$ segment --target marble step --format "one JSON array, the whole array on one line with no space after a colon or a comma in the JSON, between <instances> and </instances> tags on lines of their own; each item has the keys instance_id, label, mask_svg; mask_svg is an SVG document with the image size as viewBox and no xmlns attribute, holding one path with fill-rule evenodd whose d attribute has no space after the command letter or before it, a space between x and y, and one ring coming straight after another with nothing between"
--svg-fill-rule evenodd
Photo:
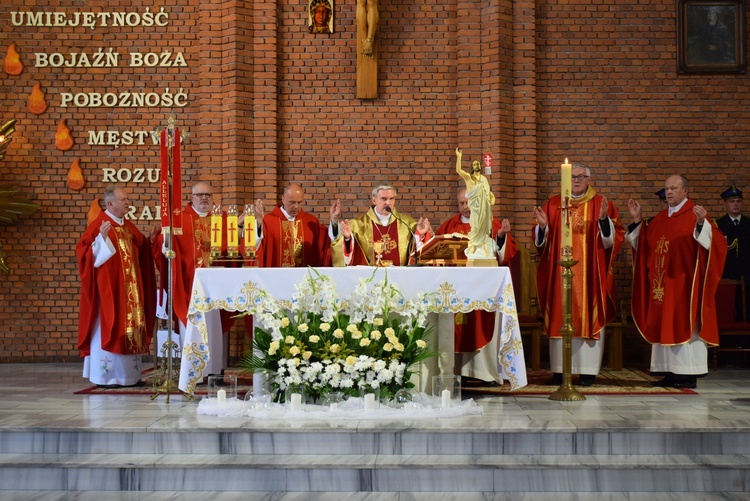
<instances>
[{"instance_id":1,"label":"marble step","mask_svg":"<svg viewBox=\"0 0 750 501\"><path fill-rule=\"evenodd\" d=\"M3 489L22 490L183 491L287 491L310 492L322 491L343 492L534 492L554 484L560 492L625 492L636 486L642 492L750 492L750 455L459 455L328 455L118 454L0 454L0 483Z\"/></svg>"},{"instance_id":2,"label":"marble step","mask_svg":"<svg viewBox=\"0 0 750 501\"><path fill-rule=\"evenodd\" d=\"M118 431L64 430L5 430L0 433L0 454L155 454L300 455L426 455L628 455L660 454L667 455L750 455L750 435L741 430L713 431L687 430L666 431L628 430L510 432L474 430L426 431L409 429L395 430L275 430L240 430L235 428L222 430Z\"/></svg>"},{"instance_id":3,"label":"marble step","mask_svg":"<svg viewBox=\"0 0 750 501\"><path fill-rule=\"evenodd\" d=\"M406 492L241 492L234 491L218 492L195 491L191 492L163 491L114 492L110 491L74 491L70 492L42 491L19 491L0 491L0 501L191 501L278 501L747 501L750 496L743 492L690 493L686 492L665 493L645 492L602 492L598 493L582 492L562 493L556 492L512 493L474 492L470 493Z\"/></svg>"}]
</instances>

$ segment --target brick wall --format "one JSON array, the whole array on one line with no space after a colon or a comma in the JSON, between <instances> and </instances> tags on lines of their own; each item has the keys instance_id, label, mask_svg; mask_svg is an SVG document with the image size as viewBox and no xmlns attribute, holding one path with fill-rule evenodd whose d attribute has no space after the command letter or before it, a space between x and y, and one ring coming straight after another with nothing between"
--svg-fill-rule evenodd
<instances>
[{"instance_id":1,"label":"brick wall","mask_svg":"<svg viewBox=\"0 0 750 501\"><path fill-rule=\"evenodd\" d=\"M557 168L565 157L592 166L596 186L624 212L628 196L638 197L655 210L654 192L671 172L683 172L691 179L693 197L714 215L721 213L720 191L733 182L750 191L750 180L743 163L750 150L747 127L750 110L747 76L678 76L676 70L676 8L673 1L641 2L494 0L452 0L444 2L381 0L379 31L379 99L366 102L355 98L356 49L353 0L336 2L334 34L313 36L308 33L305 2L269 1L248 2L180 0L173 6L120 1L64 3L41 0L26 8L21 1L0 6L0 55L15 41L26 69L19 77L0 72L1 119L16 118L17 133L0 170L0 184L14 183L43 208L18 225L0 226L0 235L12 272L2 278L0 321L4 325L2 361L77 360L76 333L79 282L73 249L85 226L86 211L103 189L102 168L158 168L158 147L151 145L88 145L88 130L154 130L172 112L191 136L182 151L185 185L201 178L213 182L222 202L243 204L259 197L272 204L286 183L299 180L307 187L307 209L327 222L330 203L339 197L349 217L367 208L371 186L386 181L399 187L399 207L407 213L428 216L435 226L455 211L454 149L460 145L468 162L487 152L493 155L492 183L499 215L511 218L517 239L526 240L532 221L530 208L558 190ZM70 27L13 26L10 12L131 12L158 11L163 6L170 18L166 27ZM186 108L126 108L60 107L60 92L164 91L185 88L190 96ZM111 68L39 68L34 65L35 52L93 52L111 48L122 56L119 66ZM130 52L184 52L187 68L131 68L124 62ZM156 183L127 183L136 207L156 207L158 194ZM29 113L26 102L34 82L41 82L50 107L41 116ZM65 117L77 144L64 153L53 147L57 122ZM65 185L68 168L78 157L88 182L82 191L72 191ZM629 292L628 245L623 246L617 286L624 297ZM138 225L146 232L153 223L144 220Z\"/></svg>"}]
</instances>

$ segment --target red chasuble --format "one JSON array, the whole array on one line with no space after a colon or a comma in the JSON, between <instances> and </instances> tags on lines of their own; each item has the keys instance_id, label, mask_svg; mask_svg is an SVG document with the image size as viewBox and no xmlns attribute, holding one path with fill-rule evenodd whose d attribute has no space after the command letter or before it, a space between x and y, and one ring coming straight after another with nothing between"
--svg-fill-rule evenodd
<instances>
[{"instance_id":1,"label":"red chasuble","mask_svg":"<svg viewBox=\"0 0 750 501\"><path fill-rule=\"evenodd\" d=\"M208 267L210 254L210 215L202 218L196 213L191 204L188 204L182 212L182 234L173 236L172 245L175 255L173 262L173 285L172 289L174 314L182 323L186 325L192 286L196 268ZM163 237L160 233L153 243L153 253L159 269L162 289L167 291L168 262L162 253Z\"/></svg>"},{"instance_id":2,"label":"red chasuble","mask_svg":"<svg viewBox=\"0 0 750 501\"><path fill-rule=\"evenodd\" d=\"M120 355L149 353L155 320L156 299L154 266L149 239L142 234L132 222L126 220L122 227L102 211L97 218L90 224L75 249L81 278L81 292L79 313L78 346L82 356L90 355L92 328L98 313L101 323L101 343L103 349ZM95 268L92 246L104 220L112 223L108 236L116 249L116 253L100 267Z\"/></svg>"},{"instance_id":3,"label":"red chasuble","mask_svg":"<svg viewBox=\"0 0 750 501\"><path fill-rule=\"evenodd\" d=\"M483 311L474 311L467 314L460 313L455 315L455 352L467 353L476 351L487 345L491 340L494 333L495 313ZM437 231L436 235L456 233L468 236L471 227L469 223L462 222L460 213L443 223ZM505 265L511 261L517 252L517 246L512 235L506 234L504 262L498 264ZM493 218L492 231L492 237L495 238L502 225L501 221L497 218Z\"/></svg>"},{"instance_id":4,"label":"red chasuble","mask_svg":"<svg viewBox=\"0 0 750 501\"><path fill-rule=\"evenodd\" d=\"M350 265L356 265L377 266L378 256L381 262L389 260L394 267L408 264L407 248L412 253L416 245L413 238L412 231L416 231L417 222L413 218L398 212L394 209L386 226L381 224L372 207L365 214L349 221L353 237L351 251L351 258ZM342 236L332 243L332 257L334 266L344 266L344 240ZM432 236L428 234L424 237L425 242ZM399 222L395 217L401 218Z\"/></svg>"},{"instance_id":5,"label":"red chasuble","mask_svg":"<svg viewBox=\"0 0 750 501\"><path fill-rule=\"evenodd\" d=\"M637 247L634 251L634 272L632 310L635 323L640 333L649 343L669 346L683 344L689 341L693 331L697 328L700 338L710 345L718 345L718 332L715 305L715 295L728 251L725 239L715 223L707 218L704 224L709 224L712 232L711 249L707 250L698 243L693 236L697 218L693 211L694 203L689 199L678 212L668 218L668 210L664 210L646 225L642 223Z\"/></svg>"},{"instance_id":6,"label":"red chasuble","mask_svg":"<svg viewBox=\"0 0 750 501\"><path fill-rule=\"evenodd\" d=\"M328 236L327 227L322 226L316 217L301 210L293 222L288 220L278 205L273 211L263 217L262 232L263 237L260 243L257 256L259 267L331 267L330 252L330 241Z\"/></svg>"},{"instance_id":7,"label":"red chasuble","mask_svg":"<svg viewBox=\"0 0 750 501\"><path fill-rule=\"evenodd\" d=\"M573 268L572 298L573 336L599 340L599 332L615 315L616 297L614 275L614 263L624 237L624 231L616 208L610 200L607 214L613 222L615 230L613 248L604 249L601 239L598 218L603 198L590 187L583 197L572 201L572 237L573 259L578 262ZM562 286L561 267L556 263L560 258L561 236L561 197L557 195L549 199L543 208L548 220L546 246L536 249L541 253L537 276L539 302L543 314L545 331L550 337L559 338L562 325Z\"/></svg>"}]
</instances>

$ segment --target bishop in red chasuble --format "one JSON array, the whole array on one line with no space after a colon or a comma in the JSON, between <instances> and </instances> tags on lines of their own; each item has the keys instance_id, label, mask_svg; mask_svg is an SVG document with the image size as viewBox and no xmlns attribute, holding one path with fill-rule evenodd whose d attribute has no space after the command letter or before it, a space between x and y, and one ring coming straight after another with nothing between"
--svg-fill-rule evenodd
<instances>
[{"instance_id":1,"label":"bishop in red chasuble","mask_svg":"<svg viewBox=\"0 0 750 501\"><path fill-rule=\"evenodd\" d=\"M95 384L105 386L129 386L139 383L141 374L140 355L149 353L154 328L156 299L154 266L149 239L131 222L124 219L131 206L125 189L110 186L104 193L105 210L89 225L75 248L81 281L78 335L78 347L84 358L84 375Z\"/></svg>"},{"instance_id":2,"label":"bishop in red chasuble","mask_svg":"<svg viewBox=\"0 0 750 501\"><path fill-rule=\"evenodd\" d=\"M687 198L688 190L687 180L682 176L670 176L665 185L669 207L661 212L647 224L642 221L640 204L630 199L629 209L634 219L627 236L634 249L634 265L632 311L635 325L645 340L652 344L651 371L667 375L658 385L692 388L696 387L696 377L707 373L707 346L717 345L719 341L715 305L715 294L722 274L727 252L726 240L714 222L707 217L705 209Z\"/></svg>"}]
</instances>

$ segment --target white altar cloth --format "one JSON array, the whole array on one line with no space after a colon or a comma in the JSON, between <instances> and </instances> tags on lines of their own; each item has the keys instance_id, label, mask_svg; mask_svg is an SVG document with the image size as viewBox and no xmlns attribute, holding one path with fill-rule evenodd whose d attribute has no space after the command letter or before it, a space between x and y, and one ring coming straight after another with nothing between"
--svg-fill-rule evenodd
<instances>
[{"instance_id":1,"label":"white altar cloth","mask_svg":"<svg viewBox=\"0 0 750 501\"><path fill-rule=\"evenodd\" d=\"M362 277L366 279L375 274L374 281L378 282L386 277L397 284L406 299L413 299L420 293L437 293L439 299L435 308L436 327L429 341L438 357L423 362L416 386L421 390L430 390L433 375L453 374L456 359L454 352L453 315L460 312L465 313L475 310L496 311L497 315L493 340L488 346L474 353L458 357L462 374L500 382L504 379L509 381L513 390L527 385L525 363L510 272L507 267L478 268L464 267L400 267L378 268L357 266L341 268L317 268L317 272L331 277L336 285L339 297L343 299L350 296ZM179 386L182 391L192 394L197 383L208 374L212 347L211 338L221 339L220 329L208 327L215 324L221 309L233 312L247 311L252 291L264 290L278 300L291 300L295 286L311 272L306 268L202 268L196 270L190 304L187 329L184 340Z\"/></svg>"}]
</instances>

